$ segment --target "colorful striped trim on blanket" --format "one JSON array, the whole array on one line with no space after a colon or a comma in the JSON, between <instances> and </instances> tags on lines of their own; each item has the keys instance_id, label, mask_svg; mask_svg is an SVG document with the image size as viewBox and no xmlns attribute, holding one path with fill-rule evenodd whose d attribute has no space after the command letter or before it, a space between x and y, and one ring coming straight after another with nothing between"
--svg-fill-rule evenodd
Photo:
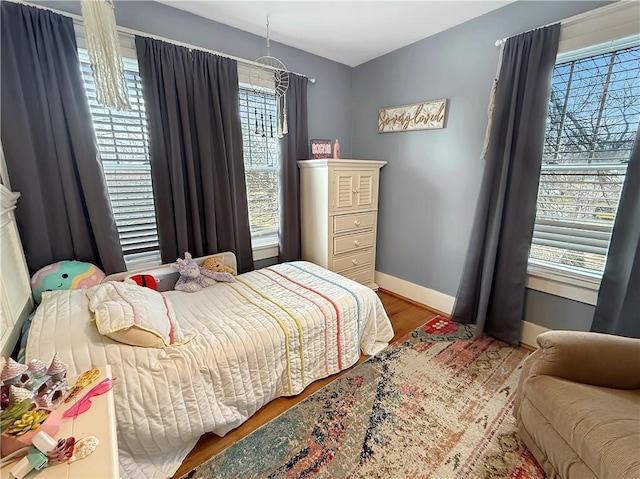
<instances>
[{"instance_id":1,"label":"colorful striped trim on blanket","mask_svg":"<svg viewBox=\"0 0 640 479\"><path fill-rule=\"evenodd\" d=\"M267 267L266 269L255 271L274 283L301 298L313 304L323 311L325 310L326 304L324 304L300 293L294 289L286 286L280 281L268 274L267 271L282 276L282 278L302 287L305 287L276 271L269 270ZM329 346L328 335L328 322L327 315L323 314L325 326L324 331L325 347L324 362L326 375L330 374L329 371L328 356L327 354ZM339 313L335 304L333 304L334 310L336 314L339 318ZM341 365L340 357L340 353L338 353L339 365ZM332 304L331 299L325 298Z\"/></svg>"},{"instance_id":2,"label":"colorful striped trim on blanket","mask_svg":"<svg viewBox=\"0 0 640 479\"><path fill-rule=\"evenodd\" d=\"M242 284L261 297L265 300L271 303L286 313L294 322L298 331L299 343L299 353L301 364L301 381L304 387L306 387L305 377L304 344L303 328L298 318L294 315L286 308L281 304L252 287L246 280L243 280L238 277L236 281Z\"/></svg>"},{"instance_id":3,"label":"colorful striped trim on blanket","mask_svg":"<svg viewBox=\"0 0 640 479\"><path fill-rule=\"evenodd\" d=\"M291 372L290 350L289 345L289 338L286 327L278 317L269 311L250 299L237 288L237 283L223 283L233 290L237 294L246 301L262 311L263 312L274 319L281 329L285 338L285 348L287 373L289 389L289 393L293 393L292 377Z\"/></svg>"},{"instance_id":4,"label":"colorful striped trim on blanket","mask_svg":"<svg viewBox=\"0 0 640 479\"><path fill-rule=\"evenodd\" d=\"M360 337L363 318L361 316L361 307L360 302L357 295L352 291L348 288L336 282L316 274L310 271L295 264L290 264L288 265L310 275L322 280L333 285L342 289L349 293L354 299L356 303L356 316L357 326L358 342L360 342L361 337Z\"/></svg>"},{"instance_id":5,"label":"colorful striped trim on blanket","mask_svg":"<svg viewBox=\"0 0 640 479\"><path fill-rule=\"evenodd\" d=\"M287 276L282 273L271 268L265 268L269 271L278 275L292 283L318 295L327 301L332 305L335 312L336 322L337 351L338 365L339 369L343 370L342 353L341 326L341 321L339 307L332 299L320 292L310 287L300 283ZM326 317L325 319L325 326L327 326ZM328 344L328 338L325 343Z\"/></svg>"}]
</instances>

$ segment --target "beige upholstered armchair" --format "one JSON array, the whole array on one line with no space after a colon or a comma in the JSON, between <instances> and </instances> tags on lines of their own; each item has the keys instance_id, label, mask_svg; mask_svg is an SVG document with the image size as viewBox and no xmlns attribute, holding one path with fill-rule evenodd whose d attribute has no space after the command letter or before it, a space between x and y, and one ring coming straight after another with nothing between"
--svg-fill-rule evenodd
<instances>
[{"instance_id":1,"label":"beige upholstered armchair","mask_svg":"<svg viewBox=\"0 0 640 479\"><path fill-rule=\"evenodd\" d=\"M609 479L640 478L640 340L596 333L565 331L549 331L538 336L537 341L540 347L525 361L519 383L514 409L519 435L541 465L550 478Z\"/></svg>"}]
</instances>

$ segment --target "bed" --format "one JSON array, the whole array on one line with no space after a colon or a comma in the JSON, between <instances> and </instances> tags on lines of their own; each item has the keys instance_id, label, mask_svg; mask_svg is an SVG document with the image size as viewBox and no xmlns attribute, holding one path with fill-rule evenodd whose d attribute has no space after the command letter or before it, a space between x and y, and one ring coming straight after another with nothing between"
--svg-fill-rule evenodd
<instances>
[{"instance_id":1,"label":"bed","mask_svg":"<svg viewBox=\"0 0 640 479\"><path fill-rule=\"evenodd\" d=\"M210 431L222 436L243 423L261 407L277 397L298 394L311 382L338 372L356 363L361 353L372 355L384 348L393 335L391 324L378 297L371 289L310 263L292 262L273 266L238 276L235 283L221 282L196 293L169 291L178 276L170 266L157 267L147 272L159 279L158 286L172 306L181 329L195 335L187 344L163 349L135 347L120 343L100 334L92 322L83 290L46 292L33 318L26 349L26 359L52 357L56 351L69 366L69 375L75 375L91 367L110 364L116 379L114 393L117 420L121 476L135 478L172 476L202 434ZM224 253L225 264L236 264L232 253ZM122 280L122 274L105 278L109 280Z\"/></svg>"}]
</instances>

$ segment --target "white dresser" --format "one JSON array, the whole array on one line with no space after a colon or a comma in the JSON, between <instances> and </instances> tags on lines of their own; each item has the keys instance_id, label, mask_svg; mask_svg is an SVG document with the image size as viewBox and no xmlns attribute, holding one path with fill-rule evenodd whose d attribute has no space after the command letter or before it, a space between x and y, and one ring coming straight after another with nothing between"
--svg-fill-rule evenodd
<instances>
[{"instance_id":1,"label":"white dresser","mask_svg":"<svg viewBox=\"0 0 640 479\"><path fill-rule=\"evenodd\" d=\"M343 159L299 160L300 174L302 258L336 272L374 289L378 288L374 281L377 222L379 172L387 161Z\"/></svg>"}]
</instances>

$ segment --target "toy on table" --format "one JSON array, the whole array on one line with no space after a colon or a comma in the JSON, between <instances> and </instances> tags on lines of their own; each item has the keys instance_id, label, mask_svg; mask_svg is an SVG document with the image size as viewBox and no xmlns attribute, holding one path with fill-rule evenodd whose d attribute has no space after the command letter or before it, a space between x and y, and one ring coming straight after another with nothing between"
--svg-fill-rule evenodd
<instances>
[{"instance_id":1,"label":"toy on table","mask_svg":"<svg viewBox=\"0 0 640 479\"><path fill-rule=\"evenodd\" d=\"M6 456L5 460L24 453L23 451L27 451L26 456L13 466L9 472L10 476L19 479L23 479L32 469L40 470L47 466L48 462L47 453L55 448L57 443L50 435L44 432L39 432L32 438L30 447L17 450Z\"/></svg>"},{"instance_id":2,"label":"toy on table","mask_svg":"<svg viewBox=\"0 0 640 479\"><path fill-rule=\"evenodd\" d=\"M72 387L71 391L64 401L67 404L77 393L97 379L100 375L100 370L96 368L93 368L89 370L84 372L77 378L73 388Z\"/></svg>"},{"instance_id":3,"label":"toy on table","mask_svg":"<svg viewBox=\"0 0 640 479\"><path fill-rule=\"evenodd\" d=\"M191 254L185 251L185 259L178 258L173 267L177 269L180 274L180 277L174 286L174 290L186 292L196 292L213 285L217 283L215 280L202 274L202 268L192 258Z\"/></svg>"},{"instance_id":4,"label":"toy on table","mask_svg":"<svg viewBox=\"0 0 640 479\"><path fill-rule=\"evenodd\" d=\"M77 441L76 441L72 456L70 457L68 462L71 463L84 458L91 454L97 447L99 443L98 437L92 436L88 436Z\"/></svg>"},{"instance_id":5,"label":"toy on table","mask_svg":"<svg viewBox=\"0 0 640 479\"><path fill-rule=\"evenodd\" d=\"M201 270L202 274L217 281L228 282L234 282L236 281L234 277L235 272L233 268L225 265L221 256L213 256L204 260Z\"/></svg>"},{"instance_id":6,"label":"toy on table","mask_svg":"<svg viewBox=\"0 0 640 479\"><path fill-rule=\"evenodd\" d=\"M81 414L89 410L91 406L91 398L105 393L112 389L115 378L105 378L90 390L72 406L63 413L63 417L68 418L75 418Z\"/></svg>"},{"instance_id":7,"label":"toy on table","mask_svg":"<svg viewBox=\"0 0 640 479\"><path fill-rule=\"evenodd\" d=\"M40 407L53 408L59 404L68 388L67 381L67 365L62 362L56 352L48 368L41 360L35 359L26 364L18 363L9 357L0 374L0 378L5 385L9 387L9 405L24 399L32 399L35 404Z\"/></svg>"},{"instance_id":8,"label":"toy on table","mask_svg":"<svg viewBox=\"0 0 640 479\"><path fill-rule=\"evenodd\" d=\"M66 462L71 463L89 456L97 447L99 443L98 439L94 436L88 436L76 441L75 437L61 438L56 441L48 434L44 432L39 432L31 439L31 445L7 455L4 459L8 459L25 454L25 450L27 455L14 465L9 472L10 476L16 479L22 479L33 470L42 470L43 468Z\"/></svg>"},{"instance_id":9,"label":"toy on table","mask_svg":"<svg viewBox=\"0 0 640 479\"><path fill-rule=\"evenodd\" d=\"M47 457L48 461L47 466L49 466L68 461L72 458L75 450L76 441L74 437L68 437L59 439L54 447L47 452Z\"/></svg>"},{"instance_id":10,"label":"toy on table","mask_svg":"<svg viewBox=\"0 0 640 479\"><path fill-rule=\"evenodd\" d=\"M137 275L133 275L129 277L124 279L123 282L135 284L152 289L157 291L157 281L155 277L151 275L147 274L139 274Z\"/></svg>"},{"instance_id":11,"label":"toy on table","mask_svg":"<svg viewBox=\"0 0 640 479\"><path fill-rule=\"evenodd\" d=\"M34 274L31 279L31 286L34 300L38 305L41 301L41 296L44 291L48 291L74 289L84 289L99 284L106 275L96 266L90 263L75 261L67 261L65 260L43 267Z\"/></svg>"},{"instance_id":12,"label":"toy on table","mask_svg":"<svg viewBox=\"0 0 640 479\"><path fill-rule=\"evenodd\" d=\"M0 410L4 410L9 407L10 401L10 387L3 384L0 388Z\"/></svg>"}]
</instances>

